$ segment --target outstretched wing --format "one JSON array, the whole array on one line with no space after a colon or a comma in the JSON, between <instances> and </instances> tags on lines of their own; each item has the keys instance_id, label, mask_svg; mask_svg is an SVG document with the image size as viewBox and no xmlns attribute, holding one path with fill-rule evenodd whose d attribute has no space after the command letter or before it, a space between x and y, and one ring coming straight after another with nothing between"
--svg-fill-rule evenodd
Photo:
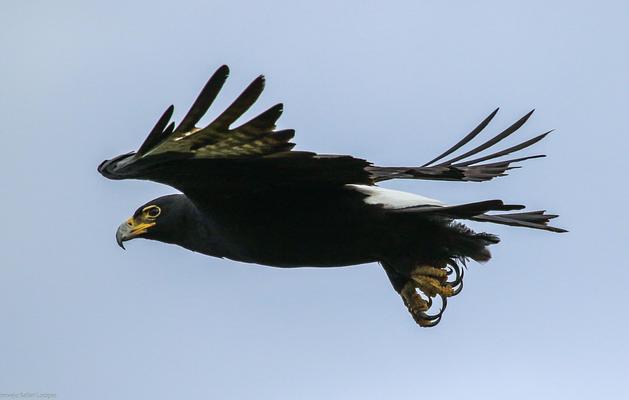
<instances>
[{"instance_id":1,"label":"outstretched wing","mask_svg":"<svg viewBox=\"0 0 629 400\"><path fill-rule=\"evenodd\" d=\"M460 181L483 181L505 175L507 170L514 168L513 163L543 156L538 155L488 162L524 149L543 139L548 132L510 147L481 157L473 158L483 151L491 148L518 130L531 117L532 111L494 137L458 156L442 161L477 137L495 116L498 110L494 111L473 130L455 145L426 164L416 167L378 167L364 160L345 155L321 155L310 152L292 151L294 129L276 130L276 122L282 114L283 104L277 104L248 121L237 126L231 127L258 99L264 88L264 76L259 76L217 117L203 128L197 126L220 92L229 74L228 66L221 66L211 77L179 125L170 121L174 110L173 105L167 108L138 150L103 162L98 169L106 177L112 179L138 179L151 180L172 186L187 194L234 191L243 188L247 190L299 184L335 185L351 183L372 185L380 181L392 179L418 179Z\"/></svg>"},{"instance_id":2,"label":"outstretched wing","mask_svg":"<svg viewBox=\"0 0 629 400\"><path fill-rule=\"evenodd\" d=\"M462 154L439 163L438 162L460 149L477 137L497 114L498 109L496 109L468 134L453 146L424 165L417 167L382 167L374 166L368 167L376 182L393 179L418 179L456 181L486 181L497 177L506 175L506 171L520 167L511 165L529 159L544 157L546 155L535 155L485 163L530 147L544 138L553 131L549 131L513 146L481 157L471 158L488 149L494 148L497 144L517 131L530 117L534 110L528 113L506 129L490 139Z\"/></svg>"},{"instance_id":3,"label":"outstretched wing","mask_svg":"<svg viewBox=\"0 0 629 400\"><path fill-rule=\"evenodd\" d=\"M105 177L112 179L145 179L167 184L185 192L196 192L228 187L232 189L245 185L250 189L278 184L305 183L346 183L350 182L371 183L370 173L364 169L370 164L366 161L348 156L325 156L309 152L293 151L294 143L290 142L294 135L293 129L275 130L276 122L283 112L283 104L277 104L246 122L232 128L233 124L254 104L264 89L265 80L263 76L258 77L217 117L205 127L197 127L198 122L206 113L218 95L229 74L228 66L222 65L210 78L184 118L177 127L170 120L174 110L173 106L168 107L159 119L137 152L128 153L103 162L98 169Z\"/></svg>"}]
</instances>

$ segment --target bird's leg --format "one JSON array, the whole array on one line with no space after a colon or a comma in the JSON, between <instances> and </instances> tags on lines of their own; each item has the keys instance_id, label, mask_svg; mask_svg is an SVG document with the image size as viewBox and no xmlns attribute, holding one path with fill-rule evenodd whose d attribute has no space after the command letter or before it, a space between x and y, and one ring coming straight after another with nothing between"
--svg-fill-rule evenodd
<instances>
[{"instance_id":1,"label":"bird's leg","mask_svg":"<svg viewBox=\"0 0 629 400\"><path fill-rule=\"evenodd\" d=\"M410 278L403 288L400 293L407 308L415 320L420 326L427 327L434 326L439 322L447 304L447 298L455 295L460 292L462 285L462 272L456 264L453 263L443 267L437 267L426 265L421 265L416 267L411 271ZM441 298L442 305L440 310L437 314L431 315L427 313L432 305L433 299L438 296ZM455 272L454 279L450 281L451 272Z\"/></svg>"},{"instance_id":2,"label":"bird's leg","mask_svg":"<svg viewBox=\"0 0 629 400\"><path fill-rule=\"evenodd\" d=\"M435 297L439 295L443 297L449 297L453 295L454 291L448 280L448 272L444 269L423 265L415 268L411 273L411 280L414 281L418 289L431 298Z\"/></svg>"}]
</instances>

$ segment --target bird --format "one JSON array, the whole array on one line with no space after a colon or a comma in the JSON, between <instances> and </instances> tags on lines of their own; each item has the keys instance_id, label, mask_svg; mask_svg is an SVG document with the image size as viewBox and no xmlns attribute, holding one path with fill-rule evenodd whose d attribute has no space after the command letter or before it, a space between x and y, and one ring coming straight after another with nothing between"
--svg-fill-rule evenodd
<instances>
[{"instance_id":1,"label":"bird","mask_svg":"<svg viewBox=\"0 0 629 400\"><path fill-rule=\"evenodd\" d=\"M464 225L464 221L484 222L560 233L568 231L548 224L556 216L543 210L523 211L524 205L506 203L496 198L453 205L417 194L380 187L379 182L397 179L461 182L483 182L506 175L521 162L546 156L542 154L504 158L542 141L552 130L498 151L495 146L519 130L532 115L531 111L496 135L467 150L497 114L497 108L458 142L425 164L409 167L379 166L358 157L293 150L294 129L277 129L276 123L283 112L283 104L279 103L247 121L236 123L257 101L265 86L265 78L261 74L223 111L209 124L197 126L217 97L231 70L224 64L214 72L180 123L171 122L174 106L168 107L137 150L103 161L97 169L105 178L147 180L170 186L180 192L153 199L140 206L116 231L116 242L124 249L124 241L141 238L172 244L209 256L280 268L313 267L326 268L378 262L415 322L422 327L433 327L441 321L449 299L461 292L468 260L484 263L492 257L487 247L498 243L500 238L490 233L478 233Z\"/></svg>"}]
</instances>

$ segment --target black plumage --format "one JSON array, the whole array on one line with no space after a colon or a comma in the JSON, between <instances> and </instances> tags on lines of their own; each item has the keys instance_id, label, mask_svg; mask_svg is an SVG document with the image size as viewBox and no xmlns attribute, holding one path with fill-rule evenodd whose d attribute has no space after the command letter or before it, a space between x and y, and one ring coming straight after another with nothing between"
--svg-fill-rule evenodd
<instances>
[{"instance_id":1,"label":"black plumage","mask_svg":"<svg viewBox=\"0 0 629 400\"><path fill-rule=\"evenodd\" d=\"M544 156L536 155L496 161L496 159L527 148L543 139L548 132L505 149L475 158L482 151L490 149L518 130L531 117L532 111L497 135L461 155L442 161L467 145L487 127L498 111L494 111L458 143L426 164L416 167L381 167L348 155L326 155L292 150L294 130L274 130L284 108L280 103L235 128L231 127L258 99L264 88L264 77L257 77L228 108L204 128L196 126L217 96L228 76L229 69L223 65L212 76L178 127L170 122L174 107L168 107L137 152L128 153L103 162L97 170L109 179L143 179L170 185L184 193L161 197L142 205L116 232L118 243L138 237L176 244L203 254L278 267L331 267L379 261L417 323L423 326L432 326L439 322L448 299L461 291L464 261L471 259L482 262L491 258L486 247L499 241L495 235L474 232L457 221L463 219L560 232L565 230L547 225L554 216L541 211L525 212L503 212L523 209L522 205L508 205L497 199L458 205L447 205L420 196L379 188L377 182L392 179L418 179L460 181L485 181L503 175L517 162ZM436 296L442 299L441 309L432 315L429 311Z\"/></svg>"}]
</instances>

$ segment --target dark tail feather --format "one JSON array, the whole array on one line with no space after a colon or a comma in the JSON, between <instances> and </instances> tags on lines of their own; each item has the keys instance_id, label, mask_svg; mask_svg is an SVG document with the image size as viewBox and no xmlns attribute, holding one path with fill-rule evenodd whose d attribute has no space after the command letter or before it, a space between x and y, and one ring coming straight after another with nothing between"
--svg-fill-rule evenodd
<instances>
[{"instance_id":1,"label":"dark tail feather","mask_svg":"<svg viewBox=\"0 0 629 400\"><path fill-rule=\"evenodd\" d=\"M537 229L560 233L567 232L567 230L547 225L550 220L557 217L557 215L551 214L545 214L545 210L538 211L493 215L489 215L485 214L472 217L471 220L482 222L490 222L499 224Z\"/></svg>"},{"instance_id":2,"label":"dark tail feather","mask_svg":"<svg viewBox=\"0 0 629 400\"><path fill-rule=\"evenodd\" d=\"M485 213L489 211L506 211L519 210L525 207L522 205L512 205L504 204L502 200L488 200L479 202L450 206L423 206L411 207L393 210L396 213L411 213L416 214L427 213L449 217L455 219L463 218L464 219L468 219Z\"/></svg>"},{"instance_id":3,"label":"dark tail feather","mask_svg":"<svg viewBox=\"0 0 629 400\"><path fill-rule=\"evenodd\" d=\"M442 216L454 219L467 219L482 222L488 222L505 225L531 228L561 233L567 232L567 230L547 225L549 221L559 215L545 214L545 210L537 211L491 215L486 213L492 211L504 211L521 210L526 206L518 205L504 204L502 200L489 200L472 203L449 206L418 206L392 210L395 213L406 213Z\"/></svg>"}]
</instances>

